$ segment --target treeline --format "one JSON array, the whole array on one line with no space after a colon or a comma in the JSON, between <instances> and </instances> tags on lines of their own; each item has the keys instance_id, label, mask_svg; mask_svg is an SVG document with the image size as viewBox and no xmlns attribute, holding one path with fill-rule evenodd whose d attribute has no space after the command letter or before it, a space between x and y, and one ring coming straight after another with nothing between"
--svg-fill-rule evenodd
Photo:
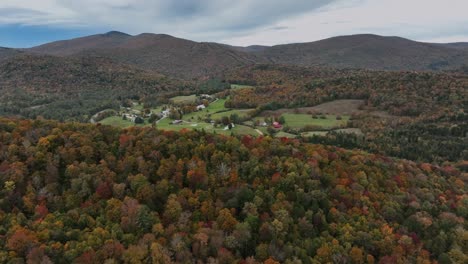
<instances>
[{"instance_id":1,"label":"treeline","mask_svg":"<svg viewBox=\"0 0 468 264\"><path fill-rule=\"evenodd\" d=\"M123 130L107 126L34 120L0 119L0 215L0 261L12 263L209 263L431 263L463 263L466 259L466 219L468 215L468 198L466 194L467 175L452 167L398 160L361 151L303 143L297 140L221 136L200 131L164 132L149 128L134 128Z\"/></svg>"}]
</instances>

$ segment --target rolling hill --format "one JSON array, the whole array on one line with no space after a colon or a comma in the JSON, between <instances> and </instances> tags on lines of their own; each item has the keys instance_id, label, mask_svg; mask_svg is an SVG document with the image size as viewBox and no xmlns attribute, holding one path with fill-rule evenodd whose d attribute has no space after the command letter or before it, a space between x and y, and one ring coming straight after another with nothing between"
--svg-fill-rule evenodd
<instances>
[{"instance_id":1,"label":"rolling hill","mask_svg":"<svg viewBox=\"0 0 468 264\"><path fill-rule=\"evenodd\" d=\"M136 36L132 36L117 32L108 32L110 33L63 41L55 42L32 48L26 51L42 54L61 56L76 55L74 56L90 55L108 57L120 62L131 64L147 70L153 70L176 77L187 78L198 78L209 77L215 74L231 68L252 64L260 60L254 55L236 50L226 45L214 43L196 42L178 38L163 34L141 34Z\"/></svg>"},{"instance_id":2,"label":"rolling hill","mask_svg":"<svg viewBox=\"0 0 468 264\"><path fill-rule=\"evenodd\" d=\"M59 56L73 55L84 51L96 49L108 49L116 47L132 36L121 32L113 31L104 34L93 35L69 40L65 40L53 42L38 46L27 50L27 51L35 53Z\"/></svg>"},{"instance_id":3,"label":"rolling hill","mask_svg":"<svg viewBox=\"0 0 468 264\"><path fill-rule=\"evenodd\" d=\"M439 45L451 48L459 49L464 50L468 50L468 42L455 42L457 43L453 43L439 44Z\"/></svg>"},{"instance_id":4,"label":"rolling hill","mask_svg":"<svg viewBox=\"0 0 468 264\"><path fill-rule=\"evenodd\" d=\"M340 36L314 42L293 44L279 45L264 49L255 54L266 59L273 63L309 66L325 66L341 68L362 68L376 70L443 70L457 68L464 64L468 63L468 51L459 47L464 45L448 44L435 44L418 42L398 37L384 37L375 35L366 34L362 35Z\"/></svg>"},{"instance_id":5,"label":"rolling hill","mask_svg":"<svg viewBox=\"0 0 468 264\"><path fill-rule=\"evenodd\" d=\"M123 63L128 63L147 70L152 70L176 77L185 78L204 78L216 75L228 69L259 63L268 63L307 66L323 66L339 68L357 68L377 70L416 70L421 71L432 70L450 70L459 68L468 63L468 43L455 43L439 44L418 42L398 37L389 37L367 34L335 37L314 42L278 45L272 47L255 45L244 47L238 47L215 43L196 42L163 34L150 34L146 33L134 36L119 32L113 31L109 33L50 43L25 50L29 52L59 56L77 56L90 55L107 57Z\"/></svg>"}]
</instances>

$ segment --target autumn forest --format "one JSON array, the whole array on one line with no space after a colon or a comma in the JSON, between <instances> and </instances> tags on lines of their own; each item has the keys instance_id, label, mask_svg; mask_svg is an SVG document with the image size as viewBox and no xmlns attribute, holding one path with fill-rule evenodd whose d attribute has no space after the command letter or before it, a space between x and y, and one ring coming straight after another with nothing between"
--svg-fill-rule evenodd
<instances>
[{"instance_id":1,"label":"autumn forest","mask_svg":"<svg viewBox=\"0 0 468 264\"><path fill-rule=\"evenodd\" d=\"M84 263L105 263L316 264L327 263L348 264L461 264L468 263L468 194L468 51L463 44L429 44L392 37L368 35L334 38L318 43L242 47L206 42L196 42L161 34L143 34L135 36L114 32L52 43L28 49L0 49L0 263L15 264Z\"/></svg>"}]
</instances>

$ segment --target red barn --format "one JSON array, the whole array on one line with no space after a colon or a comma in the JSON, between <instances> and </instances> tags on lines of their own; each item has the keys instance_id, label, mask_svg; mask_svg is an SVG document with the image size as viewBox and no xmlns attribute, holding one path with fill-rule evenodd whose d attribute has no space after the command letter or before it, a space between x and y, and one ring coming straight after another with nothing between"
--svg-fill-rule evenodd
<instances>
[{"instance_id":1,"label":"red barn","mask_svg":"<svg viewBox=\"0 0 468 264\"><path fill-rule=\"evenodd\" d=\"M277 129L281 129L282 127L282 125L281 124L277 122L273 122L273 127Z\"/></svg>"}]
</instances>

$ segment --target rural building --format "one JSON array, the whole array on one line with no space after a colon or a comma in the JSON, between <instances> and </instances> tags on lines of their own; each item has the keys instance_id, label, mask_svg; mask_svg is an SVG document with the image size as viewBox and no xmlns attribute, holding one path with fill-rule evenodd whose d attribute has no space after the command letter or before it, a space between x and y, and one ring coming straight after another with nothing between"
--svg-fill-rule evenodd
<instances>
[{"instance_id":1,"label":"rural building","mask_svg":"<svg viewBox=\"0 0 468 264\"><path fill-rule=\"evenodd\" d=\"M281 129L282 127L282 125L278 122L273 122L273 127L276 129Z\"/></svg>"},{"instance_id":2,"label":"rural building","mask_svg":"<svg viewBox=\"0 0 468 264\"><path fill-rule=\"evenodd\" d=\"M132 114L125 113L121 116L124 117L128 120L132 122L135 122L135 120L137 116L133 114Z\"/></svg>"},{"instance_id":3,"label":"rural building","mask_svg":"<svg viewBox=\"0 0 468 264\"><path fill-rule=\"evenodd\" d=\"M212 96L207 94L201 94L200 97L202 99L212 99Z\"/></svg>"},{"instance_id":4,"label":"rural building","mask_svg":"<svg viewBox=\"0 0 468 264\"><path fill-rule=\"evenodd\" d=\"M170 112L170 110L165 110L161 112L163 117L165 117L169 116Z\"/></svg>"},{"instance_id":5,"label":"rural building","mask_svg":"<svg viewBox=\"0 0 468 264\"><path fill-rule=\"evenodd\" d=\"M227 126L225 126L224 130L229 130L235 127L235 124L233 123L228 124Z\"/></svg>"},{"instance_id":6,"label":"rural building","mask_svg":"<svg viewBox=\"0 0 468 264\"><path fill-rule=\"evenodd\" d=\"M200 105L199 105L195 108L197 108L197 112L198 111L205 109L207 107L203 104L202 104Z\"/></svg>"}]
</instances>

